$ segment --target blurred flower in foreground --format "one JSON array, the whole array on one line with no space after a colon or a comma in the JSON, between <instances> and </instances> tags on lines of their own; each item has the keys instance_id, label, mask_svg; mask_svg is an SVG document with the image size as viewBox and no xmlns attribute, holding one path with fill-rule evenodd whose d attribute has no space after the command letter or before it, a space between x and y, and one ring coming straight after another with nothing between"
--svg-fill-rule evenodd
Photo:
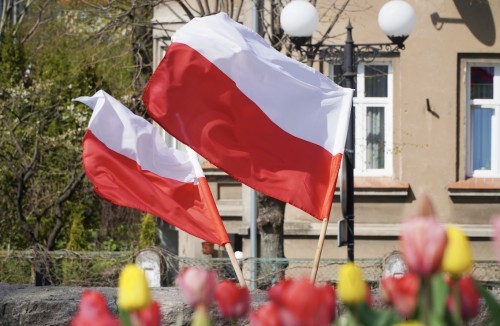
<instances>
[{"instance_id":1,"label":"blurred flower in foreground","mask_svg":"<svg viewBox=\"0 0 500 326\"><path fill-rule=\"evenodd\" d=\"M335 318L336 301L334 288L330 285L316 286L307 278L295 279L287 279L283 280L271 288L268 292L268 296L271 301L267 304L262 306L255 312L251 314L251 325L258 325L316 326L326 325L330 325Z\"/></svg>"},{"instance_id":2,"label":"blurred flower in foreground","mask_svg":"<svg viewBox=\"0 0 500 326\"><path fill-rule=\"evenodd\" d=\"M85 326L89 325L102 326L116 326L120 325L119 321L116 317L112 315L107 306L105 297L99 292L91 290L85 290L82 294L78 310L71 322L70 326Z\"/></svg>"},{"instance_id":3,"label":"blurred flower in foreground","mask_svg":"<svg viewBox=\"0 0 500 326\"><path fill-rule=\"evenodd\" d=\"M444 252L447 242L447 235L444 226L437 221L433 216L416 216L408 219L402 224L401 239L402 253L409 270L421 276L429 276L439 270Z\"/></svg>"},{"instance_id":4,"label":"blurred flower in foreground","mask_svg":"<svg viewBox=\"0 0 500 326\"><path fill-rule=\"evenodd\" d=\"M472 253L469 241L467 237L463 231L456 227L451 226L447 228L448 244L447 244L442 262L442 270L452 276L457 278L466 273L470 272L473 266Z\"/></svg>"},{"instance_id":5,"label":"blurred flower in foreground","mask_svg":"<svg viewBox=\"0 0 500 326\"><path fill-rule=\"evenodd\" d=\"M184 302L194 308L201 305L202 306L209 307L214 300L215 296L215 290L217 282L217 272L198 268L192 267L183 269L179 274L177 280Z\"/></svg>"},{"instance_id":6,"label":"blurred flower in foreground","mask_svg":"<svg viewBox=\"0 0 500 326\"><path fill-rule=\"evenodd\" d=\"M151 304L145 308L142 309L137 312L137 319L139 320L139 324L142 326L156 326L160 325L161 320L160 307L158 303L154 301Z\"/></svg>"},{"instance_id":7,"label":"blurred flower in foreground","mask_svg":"<svg viewBox=\"0 0 500 326\"><path fill-rule=\"evenodd\" d=\"M492 236L494 248L496 255L498 261L500 261L500 215L497 215L492 218L491 222L493 229L493 236Z\"/></svg>"},{"instance_id":8,"label":"blurred flower in foreground","mask_svg":"<svg viewBox=\"0 0 500 326\"><path fill-rule=\"evenodd\" d=\"M152 301L150 291L144 271L135 264L127 264L122 270L119 277L118 300L117 304L120 309L120 321L125 325L129 325L152 326L158 326L161 320L160 309L158 303Z\"/></svg>"},{"instance_id":9,"label":"blurred flower in foreground","mask_svg":"<svg viewBox=\"0 0 500 326\"><path fill-rule=\"evenodd\" d=\"M368 295L369 290L363 278L361 270L358 266L351 262L345 264L340 267L338 281L338 286L337 288L339 299L347 305L354 305L362 303L367 301Z\"/></svg>"},{"instance_id":10,"label":"blurred flower in foreground","mask_svg":"<svg viewBox=\"0 0 500 326\"><path fill-rule=\"evenodd\" d=\"M279 308L277 304L271 301L262 305L256 310L250 313L250 324L253 326L280 326L282 325L280 317Z\"/></svg>"},{"instance_id":11,"label":"blurred flower in foreground","mask_svg":"<svg viewBox=\"0 0 500 326\"><path fill-rule=\"evenodd\" d=\"M220 314L225 318L230 319L237 319L246 316L250 308L250 294L247 287L241 287L230 281L223 281L216 285L215 296Z\"/></svg>"},{"instance_id":12,"label":"blurred flower in foreground","mask_svg":"<svg viewBox=\"0 0 500 326\"><path fill-rule=\"evenodd\" d=\"M391 277L393 276L386 277L381 280L381 294L384 300L385 301L391 303L400 315L406 318L410 317L415 312L418 301L418 296L420 285L420 279L416 274L408 273L399 278Z\"/></svg>"},{"instance_id":13,"label":"blurred flower in foreground","mask_svg":"<svg viewBox=\"0 0 500 326\"><path fill-rule=\"evenodd\" d=\"M455 312L456 308L454 294L453 296L454 291L458 291L459 298L460 312L461 316L463 320L468 320L474 317L479 313L480 307L480 295L478 291L475 286L473 278L470 276L466 276L458 280L452 279L450 280L451 284L450 283L451 290L447 300L447 307L451 312ZM453 287L457 287L454 290Z\"/></svg>"},{"instance_id":14,"label":"blurred flower in foreground","mask_svg":"<svg viewBox=\"0 0 500 326\"><path fill-rule=\"evenodd\" d=\"M148 306L151 302L150 292L144 272L141 268L134 264L127 264L120 273L119 281L118 296L118 301L117 303L119 308L126 311L139 310Z\"/></svg>"}]
</instances>

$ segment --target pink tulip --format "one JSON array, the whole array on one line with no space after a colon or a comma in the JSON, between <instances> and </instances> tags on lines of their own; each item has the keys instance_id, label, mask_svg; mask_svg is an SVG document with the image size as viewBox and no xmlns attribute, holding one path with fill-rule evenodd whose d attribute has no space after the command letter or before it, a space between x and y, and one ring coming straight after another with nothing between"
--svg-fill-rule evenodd
<instances>
[{"instance_id":1,"label":"pink tulip","mask_svg":"<svg viewBox=\"0 0 500 326\"><path fill-rule=\"evenodd\" d=\"M455 311L455 299L453 294L455 290L458 290L460 299L460 310L462 319L468 320L474 317L479 313L480 307L480 294L476 288L474 284L473 278L470 276L465 276L458 280L450 279L450 293L447 300L447 306L450 311L453 312Z\"/></svg>"},{"instance_id":2,"label":"pink tulip","mask_svg":"<svg viewBox=\"0 0 500 326\"><path fill-rule=\"evenodd\" d=\"M201 306L209 307L214 300L217 281L217 273L214 271L210 271L203 269L192 267L183 269L179 274L177 280L184 302L194 308Z\"/></svg>"},{"instance_id":3,"label":"pink tulip","mask_svg":"<svg viewBox=\"0 0 500 326\"><path fill-rule=\"evenodd\" d=\"M225 318L230 319L237 319L246 316L250 308L250 295L247 287L241 287L230 281L223 281L218 284L215 292L215 296L220 314Z\"/></svg>"},{"instance_id":4,"label":"pink tulip","mask_svg":"<svg viewBox=\"0 0 500 326\"><path fill-rule=\"evenodd\" d=\"M492 218L491 222L493 229L493 238L492 236L494 248L497 258L498 261L500 261L500 215L497 215Z\"/></svg>"},{"instance_id":5,"label":"pink tulip","mask_svg":"<svg viewBox=\"0 0 500 326\"><path fill-rule=\"evenodd\" d=\"M119 326L120 324L118 319L112 315L107 306L105 297L99 292L91 290L85 290L82 294L78 310L71 322L70 326L84 326L88 325L103 326Z\"/></svg>"},{"instance_id":6,"label":"pink tulip","mask_svg":"<svg viewBox=\"0 0 500 326\"><path fill-rule=\"evenodd\" d=\"M386 277L381 280L382 290L382 294L384 301L391 303L399 314L406 318L410 317L414 313L417 306L418 298L418 294L420 286L420 279L416 274L410 273L398 278L390 276Z\"/></svg>"},{"instance_id":7,"label":"pink tulip","mask_svg":"<svg viewBox=\"0 0 500 326\"><path fill-rule=\"evenodd\" d=\"M444 226L438 222L436 218L431 216L417 216L407 219L402 225L401 239L402 253L405 261L410 271L422 276L429 276L438 271L440 267L447 241L447 235Z\"/></svg>"},{"instance_id":8,"label":"pink tulip","mask_svg":"<svg viewBox=\"0 0 500 326\"><path fill-rule=\"evenodd\" d=\"M250 314L250 326L282 326L279 309L278 305L271 301L264 304Z\"/></svg>"}]
</instances>

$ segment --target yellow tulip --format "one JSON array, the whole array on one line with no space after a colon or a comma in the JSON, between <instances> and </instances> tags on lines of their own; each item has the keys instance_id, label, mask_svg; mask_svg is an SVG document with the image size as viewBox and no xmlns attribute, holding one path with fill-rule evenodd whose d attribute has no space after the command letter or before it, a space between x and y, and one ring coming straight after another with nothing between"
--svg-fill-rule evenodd
<instances>
[{"instance_id":1,"label":"yellow tulip","mask_svg":"<svg viewBox=\"0 0 500 326\"><path fill-rule=\"evenodd\" d=\"M134 264L127 264L120 273L119 281L118 296L118 300L117 304L120 309L128 311L141 309L147 306L151 303L151 299L150 290L148 286L144 271L141 268Z\"/></svg>"},{"instance_id":2,"label":"yellow tulip","mask_svg":"<svg viewBox=\"0 0 500 326\"><path fill-rule=\"evenodd\" d=\"M350 262L341 266L339 272L338 284L337 289L338 295L341 301L348 305L353 305L361 303L366 301L368 293L368 288L363 278L361 270L356 264Z\"/></svg>"},{"instance_id":3,"label":"yellow tulip","mask_svg":"<svg viewBox=\"0 0 500 326\"><path fill-rule=\"evenodd\" d=\"M468 238L463 231L456 227L451 226L447 228L448 243L445 250L442 263L442 270L447 273L448 273L453 277L459 277L471 270L473 265L472 252Z\"/></svg>"}]
</instances>

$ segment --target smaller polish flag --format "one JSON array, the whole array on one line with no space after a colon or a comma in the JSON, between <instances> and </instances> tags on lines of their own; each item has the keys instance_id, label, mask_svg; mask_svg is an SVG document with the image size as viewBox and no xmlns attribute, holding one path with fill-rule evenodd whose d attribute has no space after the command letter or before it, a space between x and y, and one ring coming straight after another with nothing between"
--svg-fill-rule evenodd
<instances>
[{"instance_id":1,"label":"smaller polish flag","mask_svg":"<svg viewBox=\"0 0 500 326\"><path fill-rule=\"evenodd\" d=\"M207 192L202 191L201 187L207 188L207 183L197 159L193 159L188 153L169 148L161 137L159 130L146 120L134 114L117 100L102 90L91 97L79 97L74 100L85 104L94 110L83 140L83 164L87 176L93 184L96 192L99 196L117 205L131 207L154 215L194 236L219 245L229 244L229 239L212 197L206 198Z\"/></svg>"}]
</instances>

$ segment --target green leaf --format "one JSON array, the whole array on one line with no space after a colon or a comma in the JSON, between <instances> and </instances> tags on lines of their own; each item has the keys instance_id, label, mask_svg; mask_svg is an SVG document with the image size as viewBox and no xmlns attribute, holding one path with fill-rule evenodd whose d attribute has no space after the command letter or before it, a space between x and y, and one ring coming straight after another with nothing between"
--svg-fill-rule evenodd
<instances>
[{"instance_id":1,"label":"green leaf","mask_svg":"<svg viewBox=\"0 0 500 326\"><path fill-rule=\"evenodd\" d=\"M431 290L433 303L432 301L432 315L431 320L440 320L444 321L444 317L446 312L446 302L449 292L449 288L444 279L442 274L435 274L431 279Z\"/></svg>"},{"instance_id":2,"label":"green leaf","mask_svg":"<svg viewBox=\"0 0 500 326\"><path fill-rule=\"evenodd\" d=\"M490 291L484 287L481 283L475 280L474 279L474 283L477 289L485 300L486 303L493 322L492 324L495 325L500 325L500 305L499 303Z\"/></svg>"},{"instance_id":3,"label":"green leaf","mask_svg":"<svg viewBox=\"0 0 500 326\"><path fill-rule=\"evenodd\" d=\"M357 318L363 325L378 326L392 325L395 323L401 322L402 318L392 309L390 309L383 311L376 310L372 308L365 304L361 304L354 307L353 312Z\"/></svg>"},{"instance_id":4,"label":"green leaf","mask_svg":"<svg viewBox=\"0 0 500 326\"><path fill-rule=\"evenodd\" d=\"M121 326L132 326L132 324L129 312L125 311L126 310L119 309L119 318Z\"/></svg>"}]
</instances>

